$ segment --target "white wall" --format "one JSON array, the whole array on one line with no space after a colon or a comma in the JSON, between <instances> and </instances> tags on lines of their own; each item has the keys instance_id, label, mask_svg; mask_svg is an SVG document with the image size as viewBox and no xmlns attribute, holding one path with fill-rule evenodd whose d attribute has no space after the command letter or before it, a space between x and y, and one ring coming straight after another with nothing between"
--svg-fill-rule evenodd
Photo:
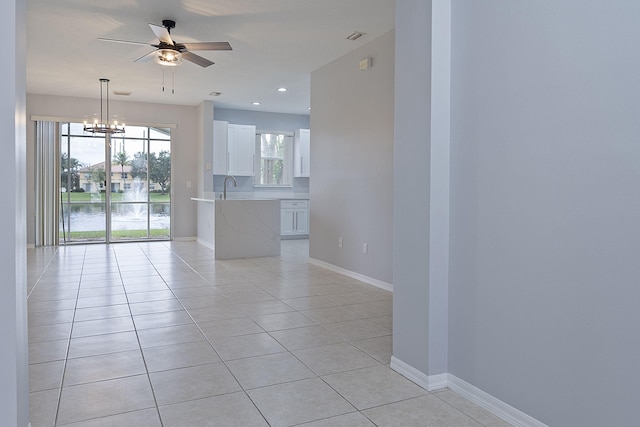
<instances>
[{"instance_id":1,"label":"white wall","mask_svg":"<svg viewBox=\"0 0 640 427\"><path fill-rule=\"evenodd\" d=\"M551 426L638 425L638 379L640 375L640 285L640 191L640 57L638 53L640 3L620 0L516 2L500 0L453 0L451 203L450 325L449 372Z\"/></svg>"},{"instance_id":2,"label":"white wall","mask_svg":"<svg viewBox=\"0 0 640 427\"><path fill-rule=\"evenodd\" d=\"M29 418L26 280L26 184L25 88L26 38L26 0L0 2L0 37L3 41L4 52L7 59L6 65L0 69L0 126L3 132L2 153L0 157L0 179L3 185L3 207L0 211L0 269L2 276L0 283L0 379L0 421L1 425L27 427Z\"/></svg>"},{"instance_id":3,"label":"white wall","mask_svg":"<svg viewBox=\"0 0 640 427\"><path fill-rule=\"evenodd\" d=\"M201 118L203 107L198 107L118 101L111 100L110 112L126 119L128 123L176 124L177 128L172 133L173 144L172 153L172 203L173 207L172 228L173 238L196 238L196 202L191 201L190 197L196 197L199 185L205 172L199 172L198 162L205 159L198 159L198 151L206 149L198 143L204 136ZM95 99L76 98L28 94L27 99L27 108L28 120L32 115L74 118L81 120L85 116L94 112L99 105L99 100ZM34 157L34 124L29 120L27 128L28 154L27 184L28 194L27 209L29 213L27 241L31 244L35 243L35 219L33 215L35 210ZM191 188L187 188L187 181L191 181ZM96 91L100 84L96 78Z\"/></svg>"},{"instance_id":4,"label":"white wall","mask_svg":"<svg viewBox=\"0 0 640 427\"><path fill-rule=\"evenodd\" d=\"M311 164L312 176L310 180L310 257L387 283L392 281L393 118L394 34L389 32L339 59L313 72L311 78ZM373 66L365 71L359 71L358 62L365 57L372 57ZM362 243L368 243L368 254L362 254ZM338 249L338 239L342 235L344 248Z\"/></svg>"}]
</instances>

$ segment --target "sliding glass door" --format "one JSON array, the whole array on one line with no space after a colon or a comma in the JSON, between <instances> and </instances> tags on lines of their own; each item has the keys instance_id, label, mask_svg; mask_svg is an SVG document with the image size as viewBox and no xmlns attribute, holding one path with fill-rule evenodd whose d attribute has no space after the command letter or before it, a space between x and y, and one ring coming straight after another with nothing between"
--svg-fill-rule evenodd
<instances>
[{"instance_id":1,"label":"sliding glass door","mask_svg":"<svg viewBox=\"0 0 640 427\"><path fill-rule=\"evenodd\" d=\"M111 155L112 163L110 188L111 192L111 241L138 239L168 239L170 235L170 219L171 145L169 129L162 129L150 127L127 127L126 136L111 137Z\"/></svg>"},{"instance_id":2,"label":"sliding glass door","mask_svg":"<svg viewBox=\"0 0 640 427\"><path fill-rule=\"evenodd\" d=\"M61 127L60 180L60 243L99 242L108 242L170 238L171 201L170 197L171 175L171 138L170 129L149 127L127 126L125 135L109 136L89 136L84 134L81 123L64 123Z\"/></svg>"}]
</instances>

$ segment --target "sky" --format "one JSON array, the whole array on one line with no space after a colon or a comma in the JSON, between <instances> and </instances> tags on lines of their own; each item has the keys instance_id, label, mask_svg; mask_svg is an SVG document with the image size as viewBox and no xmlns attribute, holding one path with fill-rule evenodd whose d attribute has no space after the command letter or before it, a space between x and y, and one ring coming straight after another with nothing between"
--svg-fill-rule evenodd
<instances>
[{"instance_id":1,"label":"sky","mask_svg":"<svg viewBox=\"0 0 640 427\"><path fill-rule=\"evenodd\" d=\"M68 133L68 127L63 124L62 131L63 135L61 143L61 151L66 154L70 149L70 156L76 159L84 166L91 166L105 161L105 139L104 135L92 136L84 134L81 123L71 123L71 134L76 136L67 137ZM135 153L145 151L147 133L149 128L128 126L124 136L112 137L112 153L110 157L112 158L114 153L118 153L124 150L132 160ZM151 128L151 138L162 138L162 140L150 140L150 151L157 153L161 151L170 151L170 137L169 130L159 130ZM129 138L142 138L140 139L127 139Z\"/></svg>"}]
</instances>

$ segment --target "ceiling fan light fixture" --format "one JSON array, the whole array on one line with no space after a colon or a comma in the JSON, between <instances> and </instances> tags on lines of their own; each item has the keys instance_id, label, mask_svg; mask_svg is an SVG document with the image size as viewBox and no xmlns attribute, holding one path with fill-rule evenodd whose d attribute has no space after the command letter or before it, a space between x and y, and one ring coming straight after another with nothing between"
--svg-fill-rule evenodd
<instances>
[{"instance_id":1,"label":"ceiling fan light fixture","mask_svg":"<svg viewBox=\"0 0 640 427\"><path fill-rule=\"evenodd\" d=\"M168 66L177 66L182 64L182 53L174 49L159 49L156 53L155 62L161 65Z\"/></svg>"}]
</instances>

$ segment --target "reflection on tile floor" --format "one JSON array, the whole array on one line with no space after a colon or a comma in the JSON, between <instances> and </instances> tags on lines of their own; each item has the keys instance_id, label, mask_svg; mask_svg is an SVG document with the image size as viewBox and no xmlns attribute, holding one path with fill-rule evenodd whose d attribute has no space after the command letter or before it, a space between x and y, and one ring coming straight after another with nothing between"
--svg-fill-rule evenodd
<instances>
[{"instance_id":1,"label":"reflection on tile floor","mask_svg":"<svg viewBox=\"0 0 640 427\"><path fill-rule=\"evenodd\" d=\"M449 390L429 393L388 368L391 354L392 293L308 263L308 241L283 241L281 257L222 261L214 261L212 250L193 242L157 242L28 249L31 424L35 427L68 426L405 426L507 426L508 424Z\"/></svg>"}]
</instances>

